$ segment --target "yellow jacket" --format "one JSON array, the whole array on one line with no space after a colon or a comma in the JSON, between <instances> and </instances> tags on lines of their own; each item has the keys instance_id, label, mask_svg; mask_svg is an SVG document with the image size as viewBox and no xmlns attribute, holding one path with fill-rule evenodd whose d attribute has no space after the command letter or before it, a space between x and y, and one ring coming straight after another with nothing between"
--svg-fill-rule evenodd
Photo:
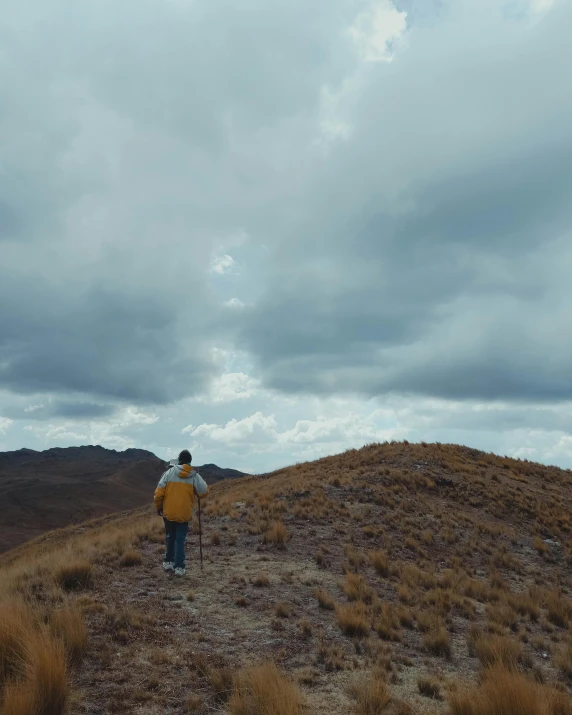
<instances>
[{"instance_id":1,"label":"yellow jacket","mask_svg":"<svg viewBox=\"0 0 572 715\"><path fill-rule=\"evenodd\" d=\"M190 521L191 517L195 493L199 496L207 495L208 487L206 483L190 464L171 466L163 475L157 486L154 496L155 507L162 510L164 517L170 521L182 523Z\"/></svg>"}]
</instances>

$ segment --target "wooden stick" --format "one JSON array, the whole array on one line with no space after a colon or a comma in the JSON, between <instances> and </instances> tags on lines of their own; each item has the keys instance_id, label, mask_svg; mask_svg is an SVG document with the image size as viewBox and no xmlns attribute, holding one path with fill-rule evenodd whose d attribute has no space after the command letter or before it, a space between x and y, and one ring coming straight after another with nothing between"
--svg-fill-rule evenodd
<instances>
[{"instance_id":1,"label":"wooden stick","mask_svg":"<svg viewBox=\"0 0 572 715\"><path fill-rule=\"evenodd\" d=\"M202 534L201 511L201 503L200 496L197 495L198 501L198 510L199 532L200 555L201 570L203 568L203 564L202 541Z\"/></svg>"}]
</instances>

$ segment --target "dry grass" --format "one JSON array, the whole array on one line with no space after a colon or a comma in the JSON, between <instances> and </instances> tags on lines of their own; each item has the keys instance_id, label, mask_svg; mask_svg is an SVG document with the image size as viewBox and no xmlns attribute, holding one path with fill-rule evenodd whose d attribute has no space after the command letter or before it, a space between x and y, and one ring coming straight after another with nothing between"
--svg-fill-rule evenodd
<instances>
[{"instance_id":1,"label":"dry grass","mask_svg":"<svg viewBox=\"0 0 572 715\"><path fill-rule=\"evenodd\" d=\"M253 578L252 582L255 587L267 587L270 583L270 579L267 573L263 572L258 574Z\"/></svg>"},{"instance_id":2,"label":"dry grass","mask_svg":"<svg viewBox=\"0 0 572 715\"><path fill-rule=\"evenodd\" d=\"M382 674L375 672L356 681L349 686L348 692L354 701L353 712L357 715L380 715L385 711L391 700L390 689Z\"/></svg>"},{"instance_id":3,"label":"dry grass","mask_svg":"<svg viewBox=\"0 0 572 715\"><path fill-rule=\"evenodd\" d=\"M300 715L303 704L301 694L293 682L280 672L274 663L268 663L246 669L238 673L235 679L233 692L229 704L229 711L231 715Z\"/></svg>"},{"instance_id":4,"label":"dry grass","mask_svg":"<svg viewBox=\"0 0 572 715\"><path fill-rule=\"evenodd\" d=\"M25 653L23 667L17 680L11 680L5 687L2 712L6 715L62 715L65 708L69 690L67 674L66 657L63 642L51 636L48 630L43 628L28 632L25 642Z\"/></svg>"},{"instance_id":5,"label":"dry grass","mask_svg":"<svg viewBox=\"0 0 572 715\"><path fill-rule=\"evenodd\" d=\"M77 665L81 660L87 645L87 630L82 612L77 609L68 608L58 609L53 611L50 617L50 627L52 631L64 644L68 659L70 665Z\"/></svg>"},{"instance_id":6,"label":"dry grass","mask_svg":"<svg viewBox=\"0 0 572 715\"><path fill-rule=\"evenodd\" d=\"M422 639L422 645L427 651L433 655L447 658L451 658L451 638L449 633L444 624L437 622L425 633Z\"/></svg>"},{"instance_id":7,"label":"dry grass","mask_svg":"<svg viewBox=\"0 0 572 715\"><path fill-rule=\"evenodd\" d=\"M561 628L569 628L572 616L572 602L557 592L553 592L547 595L546 604L548 615L548 620L555 625Z\"/></svg>"},{"instance_id":8,"label":"dry grass","mask_svg":"<svg viewBox=\"0 0 572 715\"><path fill-rule=\"evenodd\" d=\"M488 667L500 664L507 669L515 669L521 660L523 655L522 646L518 641L500 635L488 633L477 633L468 639L470 651L475 654L483 666Z\"/></svg>"},{"instance_id":9,"label":"dry grass","mask_svg":"<svg viewBox=\"0 0 572 715\"><path fill-rule=\"evenodd\" d=\"M349 636L363 637L369 633L370 627L366 608L363 603L358 601L347 605L340 605L335 607L337 621L343 633Z\"/></svg>"},{"instance_id":10,"label":"dry grass","mask_svg":"<svg viewBox=\"0 0 572 715\"><path fill-rule=\"evenodd\" d=\"M123 553L120 559L120 565L126 567L140 565L142 561L142 556L140 552L133 549L129 549Z\"/></svg>"},{"instance_id":11,"label":"dry grass","mask_svg":"<svg viewBox=\"0 0 572 715\"><path fill-rule=\"evenodd\" d=\"M429 676L420 676L417 681L418 689L421 695L433 699L441 699L441 687L439 681L435 677Z\"/></svg>"},{"instance_id":12,"label":"dry grass","mask_svg":"<svg viewBox=\"0 0 572 715\"><path fill-rule=\"evenodd\" d=\"M350 601L362 601L365 603L371 603L373 599L374 593L371 587L366 582L360 574L354 573L348 573L344 582L342 585L342 589Z\"/></svg>"},{"instance_id":13,"label":"dry grass","mask_svg":"<svg viewBox=\"0 0 572 715\"><path fill-rule=\"evenodd\" d=\"M313 592L314 597L317 599L320 607L325 610L334 610L335 606L335 602L332 596L328 592L323 589L316 588Z\"/></svg>"},{"instance_id":14,"label":"dry grass","mask_svg":"<svg viewBox=\"0 0 572 715\"><path fill-rule=\"evenodd\" d=\"M86 559L77 559L68 563L61 564L54 572L54 577L57 584L66 591L85 589L91 587L93 568L91 562Z\"/></svg>"},{"instance_id":15,"label":"dry grass","mask_svg":"<svg viewBox=\"0 0 572 715\"><path fill-rule=\"evenodd\" d=\"M529 680L521 674L498 667L486 671L482 685L478 688L455 692L450 695L449 702L451 715L572 715L572 708L568 696Z\"/></svg>"},{"instance_id":16,"label":"dry grass","mask_svg":"<svg viewBox=\"0 0 572 715\"><path fill-rule=\"evenodd\" d=\"M265 533L263 538L263 542L272 544L280 548L285 548L285 545L288 538L288 533L284 524L279 521L275 521Z\"/></svg>"},{"instance_id":17,"label":"dry grass","mask_svg":"<svg viewBox=\"0 0 572 715\"><path fill-rule=\"evenodd\" d=\"M389 573L389 562L387 554L383 551L374 551L369 554L369 558L372 565L378 574L383 577L387 577Z\"/></svg>"}]
</instances>

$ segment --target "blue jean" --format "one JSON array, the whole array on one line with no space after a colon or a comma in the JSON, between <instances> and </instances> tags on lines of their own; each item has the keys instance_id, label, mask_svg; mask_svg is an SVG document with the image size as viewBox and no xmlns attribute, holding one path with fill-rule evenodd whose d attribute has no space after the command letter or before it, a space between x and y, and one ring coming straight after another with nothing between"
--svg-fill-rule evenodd
<instances>
[{"instance_id":1,"label":"blue jean","mask_svg":"<svg viewBox=\"0 0 572 715\"><path fill-rule=\"evenodd\" d=\"M188 530L188 522L181 523L168 520L164 518L166 537L166 549L165 562L174 563L174 568L185 568L185 543Z\"/></svg>"}]
</instances>

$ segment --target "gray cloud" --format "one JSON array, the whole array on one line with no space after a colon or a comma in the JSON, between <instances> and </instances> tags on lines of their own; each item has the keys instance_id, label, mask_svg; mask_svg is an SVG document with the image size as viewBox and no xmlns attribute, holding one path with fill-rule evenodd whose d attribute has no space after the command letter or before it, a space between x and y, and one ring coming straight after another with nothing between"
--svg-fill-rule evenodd
<instances>
[{"instance_id":1,"label":"gray cloud","mask_svg":"<svg viewBox=\"0 0 572 715\"><path fill-rule=\"evenodd\" d=\"M45 418L104 417L117 403L168 404L186 396L202 394L222 368L216 349L244 350L267 386L292 393L385 395L393 392L460 399L554 401L571 399L569 318L572 208L572 98L568 91L572 8L565 2L533 21L530 12L502 13L495 2L402 2L410 28L391 63L364 64L347 30L368 4L359 0L296 1L277 6L260 1L240 9L232 2L88 3L72 14L66 2L52 0L23 7L13 2L4 16L5 51L18 72L0 71L6 110L0 121L4 142L0 194L0 387L18 394L55 396ZM237 275L210 278L211 259L230 251L236 260ZM237 296L245 309L226 309L222 301Z\"/></svg>"}]
</instances>

